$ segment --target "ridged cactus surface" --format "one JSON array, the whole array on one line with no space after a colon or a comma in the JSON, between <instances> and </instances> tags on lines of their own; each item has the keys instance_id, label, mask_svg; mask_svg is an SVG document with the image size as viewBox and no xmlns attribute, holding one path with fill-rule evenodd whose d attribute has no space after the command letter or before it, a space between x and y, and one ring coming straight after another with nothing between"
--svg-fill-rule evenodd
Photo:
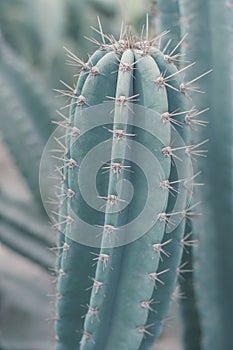
<instances>
[{"instance_id":1,"label":"ridged cactus surface","mask_svg":"<svg viewBox=\"0 0 233 350\"><path fill-rule=\"evenodd\" d=\"M99 31L102 40L97 51L85 63L68 50L69 60L81 68L75 89L67 85L68 89L59 91L69 100L65 107L70 107L69 117L60 123L65 132L62 138L65 142L63 147L64 155L58 169L62 176L61 204L58 214L58 225L60 230L58 246L58 270L56 331L57 349L106 350L124 350L149 349L153 342L160 334L178 278L186 270L181 263L183 249L188 238L184 236L186 219L195 216L196 204L188 205L192 186L192 158L206 152L200 149L203 143L195 145L189 143L193 109L187 111L190 83L182 79L186 70L190 69L191 63L178 71L171 56L160 51L160 37L149 40L147 25L145 37L136 38L130 33L121 34L119 40L104 34L100 25ZM130 183L133 188L133 195L129 199L124 182ZM92 236L86 227L96 227L100 233ZM109 158L102 157L102 146L109 148ZM91 162L86 160L93 149L97 150ZM147 220L141 214L148 203ZM95 174L96 193L90 182ZM100 204L96 208L90 206L98 200ZM89 197L90 203L85 202Z\"/></svg>"}]
</instances>

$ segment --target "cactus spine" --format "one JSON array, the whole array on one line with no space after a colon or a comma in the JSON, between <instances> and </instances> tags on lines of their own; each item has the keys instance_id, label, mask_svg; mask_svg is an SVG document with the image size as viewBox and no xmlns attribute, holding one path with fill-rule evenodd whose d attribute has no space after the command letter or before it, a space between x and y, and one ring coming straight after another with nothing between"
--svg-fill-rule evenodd
<instances>
[{"instance_id":1,"label":"cactus spine","mask_svg":"<svg viewBox=\"0 0 233 350\"><path fill-rule=\"evenodd\" d=\"M186 88L180 73L187 69L177 70L170 56L163 53L156 46L157 39L148 40L148 25L145 39L141 38L137 41L130 33L120 36L119 41L103 34L100 24L100 33L103 41L99 48L86 64L69 52L68 56L82 67L76 89L66 93L71 99L70 119L66 139L62 179L62 191L69 190L72 196L66 195L59 212L60 234L59 244L63 242L59 250L57 316L56 328L57 336L57 349L105 350L130 349L148 349L161 332L163 319L166 317L172 294L176 286L178 273L182 273L181 261L183 249L185 218L193 216L193 207L188 208L188 188L192 180L189 176L191 164L190 159L193 154L199 155L198 145L184 144L172 149L172 142L176 132L187 142L189 126L185 119L189 112L186 108ZM106 210L101 213L86 204L80 190L82 185L77 178L81 170L79 166L88 152L99 144L111 142L111 158L108 167L110 171L98 171L96 178L99 196L107 201ZM139 215L147 188L141 170L135 165L143 159L145 167L149 158L147 149L157 159L159 166L155 163L149 164L157 181L157 188L150 189L156 208L152 227L137 239L127 244L117 245L118 236L122 227ZM101 106L108 98L114 101L114 109L107 114L106 125L87 132L89 122L84 112L96 105ZM99 248L91 248L78 243L79 239L75 234L86 236L80 225L75 222L74 213L90 224L101 226L102 230ZM133 185L135 193L132 202L121 211L111 212L108 204L124 198L123 185L118 187L118 181L123 178L129 180ZM137 108L150 111L154 117L154 123L144 114L143 125L141 129L130 122L130 116L133 110L137 119ZM177 178L178 167L172 161L182 156L183 162L181 178ZM131 140L145 146L141 152L134 154L131 144ZM173 216L181 219L170 234L166 234L166 227L173 224ZM71 132L75 127L80 133L77 143L72 141ZM178 197L177 192L181 192L178 212L172 211ZM93 165L90 161L86 166L88 175L93 172ZM82 317L84 311L82 305L87 308L86 315ZM159 135L159 140L153 135L153 130ZM131 161L125 156L130 151ZM161 180L160 175L161 168L163 175ZM90 191L86 183L86 192Z\"/></svg>"}]
</instances>

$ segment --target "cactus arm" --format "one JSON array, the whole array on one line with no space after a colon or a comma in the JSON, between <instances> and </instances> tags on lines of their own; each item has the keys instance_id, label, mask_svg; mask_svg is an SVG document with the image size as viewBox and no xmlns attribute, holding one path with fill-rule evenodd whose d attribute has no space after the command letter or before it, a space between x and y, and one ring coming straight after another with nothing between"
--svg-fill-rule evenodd
<instances>
[{"instance_id":1,"label":"cactus arm","mask_svg":"<svg viewBox=\"0 0 233 350\"><path fill-rule=\"evenodd\" d=\"M232 41L232 29L230 30L230 23L226 21L229 11L233 12L232 8L228 8L225 2L219 3L213 2L210 7L210 15L212 50L213 73L211 78L212 86L212 98L210 108L211 111L209 132L210 136L209 153L206 166L208 169L203 175L208 190L203 194L203 208L210 203L212 204L212 210L207 213L203 209L205 214L201 223L198 227L200 231L200 248L199 263L202 268L199 269L200 283L200 289L203 295L199 295L204 309L203 322L203 348L216 350L220 347L223 348L228 347L233 341L232 325L233 321L233 301L232 297L233 289L233 281L228 277L232 275L233 265L232 253L233 247L233 242L231 230L233 226L233 180L232 151L233 143L232 134L233 124L232 120L233 110L232 106L233 87L231 74L232 70L232 52L230 49ZM219 53L226 49L226 51L222 58L221 63L218 58ZM218 177L215 176L216 169L221 169L221 175ZM206 229L208 221L212 223L207 232ZM221 187L223 183L227 191L222 191ZM212 320L216 320L216 325L212 326ZM224 269L221 268L220 263L224 265ZM210 198L214 198L213 202Z\"/></svg>"},{"instance_id":2,"label":"cactus arm","mask_svg":"<svg viewBox=\"0 0 233 350\"><path fill-rule=\"evenodd\" d=\"M202 179L205 184L205 191L199 193L203 203L202 210L204 214L194 228L199 235L199 241L200 247L195 258L198 262L194 276L200 280L199 288L196 288L199 301L199 310L203 328L203 349L215 349L228 347L232 342L232 333L231 329L233 304L231 295L233 287L228 277L232 272L232 262L231 255L233 242L231 233L229 237L229 228L233 226L232 181L232 155L229 159L232 147L232 81L231 77L232 67L231 53L232 33L231 27L232 23L232 7L229 6L229 2L206 2L200 1L194 2L182 0L183 14L188 22L192 50L189 51L189 55L198 57L203 70L207 70L210 65L214 72L204 82L200 82L199 86L202 90L209 91L208 95L199 96L194 102L204 107L209 106L209 127L201 131L202 138L209 138L208 155L204 166L201 162ZM186 15L188 11L194 13L195 19ZM220 171L220 176L216 178L216 168ZM221 191L222 184L229 190ZM219 61L219 52L225 53ZM222 304L223 300L227 300L226 304ZM224 264L224 270L220 267Z\"/></svg>"},{"instance_id":3,"label":"cactus arm","mask_svg":"<svg viewBox=\"0 0 233 350\"><path fill-rule=\"evenodd\" d=\"M133 350L138 348L147 349L160 333L163 320L168 310L172 293L175 288L183 251L182 240L184 236L185 220L188 202L187 191L183 185L179 186L181 193L178 212L171 215L181 215L181 221L170 236L164 234L166 220L157 220L149 231L134 242L118 248L109 249L106 244L110 233L105 231L106 226L121 227L125 221L132 220L139 209L147 190L140 172L136 166L128 178L140 195L132 201L132 210L127 209L122 216L111 213L107 207L105 213L100 213L85 202L79 190L83 186L89 190L88 179L78 181L72 169L68 169L68 185L75 195L68 199L67 210L68 218L72 218L74 212L82 219L92 225L99 225L103 227L101 250L93 249L92 252L98 256L96 269L91 265L90 250L75 242L75 233L82 235L79 224L67 222L65 242L62 254L60 276L58 283L58 319L57 323L58 349L77 348L84 350L93 350L97 348L116 350ZM162 146L171 144L173 129L170 123L163 123L163 114L167 112L184 111L186 104L185 94L181 90L181 76L171 61L156 49L148 49L144 42L134 43L131 37L109 46L114 51L108 53L95 64L96 75L90 71L81 91L84 109L86 105L95 106L106 100L107 95L116 100L114 115L114 128L120 128L128 121L128 113L124 107L119 112L119 97L138 96L138 104L134 104L134 111L141 106L161 117L157 126L145 117L143 121L145 129L130 125L128 127L136 142L144 145L145 151L135 152L133 164L138 164L139 159L150 160L149 152L155 156L163 170L165 178L173 181L188 178L191 162L184 160L181 179L177 179L176 169L171 164L170 159L163 156ZM109 140L109 134L102 128L97 127L79 138L80 146L71 143L69 156L79 164L88 152L99 143ZM99 194L106 197L121 193L110 167L110 174L97 174L96 181ZM162 204L166 219L173 208L177 196L172 199L168 191L162 193L162 186L158 184L159 192L153 192L157 205ZM89 124L88 118L83 118L82 109L76 108L74 115L74 126L87 131ZM125 150L121 143L111 143L111 165L116 158L117 147L120 151L124 160ZM168 254L164 254L163 261L154 246L163 243L167 245ZM184 141L190 138L184 128L177 126L177 130ZM158 166L150 161L150 168L159 180L160 176ZM159 301L158 316L154 314L151 307L152 301ZM87 305L85 321L80 319L81 308L80 304ZM127 71L120 69L120 60L123 65L127 63L133 73L127 76ZM177 119L180 123L184 124L184 114L178 114ZM89 162L86 166L91 173L94 165ZM153 331L149 341L143 337ZM86 288L90 289L92 283L92 292L84 294ZM88 272L93 282L88 285ZM158 139L153 136L153 131L159 135ZM103 256L108 258L104 267ZM151 134L144 131L151 129ZM83 331L82 336L76 334ZM128 234L136 231L131 229ZM82 259L82 272L80 265ZM119 69L117 74L117 64Z\"/></svg>"},{"instance_id":4,"label":"cactus arm","mask_svg":"<svg viewBox=\"0 0 233 350\"><path fill-rule=\"evenodd\" d=\"M158 33L169 31L169 32L162 40L161 45L161 49L162 51L170 39L171 41L171 46L169 45L167 49L171 51L180 40L181 39L180 24L179 0L158 0L158 10L159 14L158 19ZM177 54L179 50L175 50L173 54Z\"/></svg>"},{"instance_id":5,"label":"cactus arm","mask_svg":"<svg viewBox=\"0 0 233 350\"><path fill-rule=\"evenodd\" d=\"M15 95L10 86L7 78L2 70L0 72L0 83L2 92L0 97L2 106L0 118L1 128L3 131L4 142L6 142L16 162L29 187L36 197L40 199L39 182L38 176L40 159L44 145L28 114L22 105L17 95Z\"/></svg>"}]
</instances>

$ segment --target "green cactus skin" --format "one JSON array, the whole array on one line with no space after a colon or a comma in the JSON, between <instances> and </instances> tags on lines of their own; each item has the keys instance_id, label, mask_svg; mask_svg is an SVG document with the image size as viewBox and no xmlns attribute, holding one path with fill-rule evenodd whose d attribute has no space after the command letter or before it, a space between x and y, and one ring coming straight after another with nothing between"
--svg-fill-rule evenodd
<instances>
[{"instance_id":1,"label":"green cactus skin","mask_svg":"<svg viewBox=\"0 0 233 350\"><path fill-rule=\"evenodd\" d=\"M148 316L147 324L152 324L150 331L153 336L144 338L140 347L140 350L149 349L161 333L163 325L163 321L167 315L171 301L171 297L177 285L177 270L180 264L183 250L181 243L181 241L184 235L184 230L185 220L172 232L171 237L165 234L161 243L164 245L164 250L170 254L163 256L161 261L159 263L158 272L169 270L164 276L163 279L164 285L159 283L156 290L155 288L152 298L155 302L154 310L150 310ZM171 89L168 89L169 112L179 109L186 110L187 102L183 95ZM163 55L157 53L155 57L157 58L157 62L161 71L166 71L166 76L173 74L175 70L175 66L171 63L167 65L163 58ZM184 140L189 138L188 135L189 133L187 128L181 129L178 128L178 131L182 136ZM182 81L180 75L170 82L176 89ZM172 168L169 180L174 181L178 178ZM181 116L176 117L177 121L182 122L185 116ZM168 202L172 203L174 199L171 195ZM185 207L186 199L184 195L183 204ZM172 209L172 204L169 205ZM169 241L172 237L172 241ZM186 174L187 178L188 174Z\"/></svg>"},{"instance_id":2,"label":"green cactus skin","mask_svg":"<svg viewBox=\"0 0 233 350\"><path fill-rule=\"evenodd\" d=\"M59 255L57 314L56 330L57 336L57 350L73 349L88 350L126 350L147 349L160 334L162 321L167 314L171 297L177 283L177 272L182 259L183 247L181 243L184 236L185 219L171 234L165 234L166 222L158 220L149 232L134 242L118 248L105 248L108 236L105 230L102 237L101 250L84 246L71 239L72 235L72 222L60 223L63 232L58 236L65 240ZM101 50L94 53L96 60L94 66L99 73L93 74L92 69L82 70L77 86L78 95L74 97L70 115L70 126L78 128L84 127L86 122L79 110L105 102L107 96L115 96L116 102L121 97L139 96L136 103L161 115L166 112L171 113L178 110L184 113L174 117L177 121L183 124L183 128L176 126L180 134L186 140L187 127L184 122L186 101L185 94L180 91L181 77L173 63L168 61L160 51L152 46L148 48L145 42L134 44L126 39L102 45ZM66 200L61 207L60 214L69 219L72 214L71 208L82 218L86 219L90 224L95 225L120 227L122 221L132 218L134 214L127 211L123 217L117 213L109 213L107 209L102 216L85 203L80 194L78 181L72 170L66 167L64 171L66 187L73 190L73 195ZM79 165L83 156L98 143L109 139L109 132L101 127L92 132L85 134L85 139L78 148L71 140L70 133L66 133L66 145L69 150L64 159L73 159ZM97 180L99 195L107 197L116 191L116 178L112 172L105 174L97 174ZM162 148L155 140L134 127L127 126L127 132L134 134L134 139L143 144L153 153L155 145ZM139 196L135 198L133 210L137 212L145 190L140 174L135 168L135 173L130 173L128 177L135 187L139 189ZM116 103L114 115L114 128L122 127L122 121L127 120L128 107ZM171 162L160 153L158 159L169 181L178 179L174 166L170 170ZM165 123L159 132L164 144L170 144L173 130L170 123ZM161 260L159 247L157 252L153 245L168 241L166 249L169 253ZM166 212L172 210L175 199L167 192L165 196ZM174 74L169 80L170 87L166 86L158 87L158 79L163 74L167 77ZM187 209L187 190L183 187L181 205L182 211ZM151 311L150 299L159 300L158 315ZM118 144L112 142L112 163L115 159L115 150ZM161 280L165 282L164 290L156 279L162 271ZM150 341L143 341L152 328L152 336ZM93 267L93 258L90 253L95 253L97 265ZM81 305L87 306L86 317L81 317L85 312ZM183 172L184 179L188 177L188 170ZM129 71L118 68L117 67L130 67ZM125 145L121 150L124 160ZM88 164L90 173L93 165ZM156 326L149 324L152 319ZM117 193L121 198L121 188ZM189 167L185 160L184 168Z\"/></svg>"},{"instance_id":3,"label":"green cactus skin","mask_svg":"<svg viewBox=\"0 0 233 350\"><path fill-rule=\"evenodd\" d=\"M61 223L65 219L61 217L59 221L59 231L57 244L58 250L57 269L60 269L62 254L62 247L65 242L65 238L64 234L66 225L65 223L61 224ZM106 51L97 50L90 58L87 63L87 67L91 65L95 66L101 57L103 57L106 53ZM76 90L77 95L81 95L82 89L85 82L88 76L85 68L80 74ZM68 171L65 167L63 174L62 185L61 193L65 193L66 189L71 188L69 183L68 176ZM76 107L71 106L68 125L64 125L71 128L75 127L75 123L74 123ZM70 152L70 148L72 139L70 136L70 130L68 127L66 135L66 147L68 151L67 157L71 158ZM64 216L68 215L67 208L67 203L63 200L60 206L60 212ZM71 102L72 104L75 100L73 97ZM68 54L70 57L70 53L68 50ZM68 199L69 201L69 196Z\"/></svg>"},{"instance_id":4,"label":"green cactus skin","mask_svg":"<svg viewBox=\"0 0 233 350\"><path fill-rule=\"evenodd\" d=\"M186 272L185 277L181 276L179 280L179 285L180 299L179 301L183 322L182 321L183 335L182 336L184 349L191 350L201 350L201 343L202 333L198 307L197 298L195 288L195 283L197 283L194 277L194 263L195 261L193 255L198 254L194 250L197 244L197 240L195 239L194 234L190 231L191 227L191 222L190 225L186 225L186 235L187 239L183 241L185 245L184 247L182 261L182 265L184 264Z\"/></svg>"},{"instance_id":5,"label":"green cactus skin","mask_svg":"<svg viewBox=\"0 0 233 350\"><path fill-rule=\"evenodd\" d=\"M158 29L158 33L161 33L169 31L169 32L162 40L161 46L161 50L163 50L167 44L170 39L171 41L171 45L169 45L170 52L180 40L181 36L180 29L180 17L179 4L179 0L158 0L158 25L157 23ZM178 53L179 50L175 50L174 55Z\"/></svg>"},{"instance_id":6,"label":"green cactus skin","mask_svg":"<svg viewBox=\"0 0 233 350\"><path fill-rule=\"evenodd\" d=\"M195 277L199 282L196 289L202 326L202 348L206 350L226 349L231 347L233 339L232 330L233 300L232 302L233 284L229 278L232 274L233 264L232 255L233 243L231 231L233 226L232 179L232 114L232 44L232 1L225 2L213 1L196 1L180 0L180 8L182 16L183 30L190 32L185 45L189 47L187 58L192 60L194 56L198 58L201 69L208 70L210 66L214 70L208 79L198 84L201 90L209 91L208 95L202 95L194 98L194 102L204 108L209 105L210 110L208 114L210 123L208 128L202 129L202 137L209 139L207 163L199 165L202 171L202 181L205 185L205 191L200 192L199 197L202 201L202 208L203 214L198 225L194 225L195 234L198 234L200 248L194 256L196 261ZM219 53L224 53L219 60ZM216 169L220 170L216 177Z\"/></svg>"}]
</instances>

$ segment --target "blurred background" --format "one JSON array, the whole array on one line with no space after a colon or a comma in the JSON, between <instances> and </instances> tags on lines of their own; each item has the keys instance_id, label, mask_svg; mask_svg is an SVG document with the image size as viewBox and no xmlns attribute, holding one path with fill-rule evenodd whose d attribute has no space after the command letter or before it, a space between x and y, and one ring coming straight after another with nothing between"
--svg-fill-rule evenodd
<instances>
[{"instance_id":1,"label":"blurred background","mask_svg":"<svg viewBox=\"0 0 233 350\"><path fill-rule=\"evenodd\" d=\"M122 21L130 23L139 31L147 13L154 17L152 1L146 0L129 1L96 0L0 0L0 128L0 296L0 350L37 350L52 349L54 345L53 325L55 314L55 277L52 269L55 262L55 253L48 249L55 245L55 233L41 204L38 181L38 173L40 158L47 139L55 126L50 122L57 119L56 112L62 102L56 95L52 89L61 89L60 79L73 86L75 82L73 75L76 69L65 64L66 59L64 46L86 61L87 55L95 50L94 45L84 37L96 37L96 33L89 26L97 27L97 16L99 16L105 32L118 35ZM179 324L175 303L163 334L156 346L159 350L171 349L176 350L181 349L179 341Z\"/></svg>"}]
</instances>

